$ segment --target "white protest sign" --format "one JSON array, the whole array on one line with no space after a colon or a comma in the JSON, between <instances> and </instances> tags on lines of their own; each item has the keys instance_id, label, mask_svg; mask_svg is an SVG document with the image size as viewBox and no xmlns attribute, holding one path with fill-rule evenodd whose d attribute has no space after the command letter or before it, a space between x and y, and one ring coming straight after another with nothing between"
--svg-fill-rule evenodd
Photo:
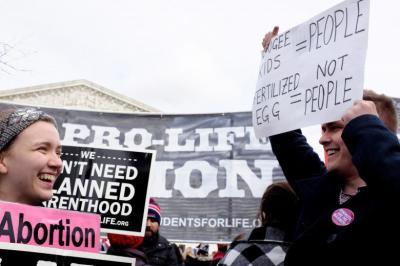
<instances>
[{"instance_id":1,"label":"white protest sign","mask_svg":"<svg viewBox=\"0 0 400 266\"><path fill-rule=\"evenodd\" d=\"M346 109L352 105L353 101L362 98L364 70L368 36L369 6L369 0L349 0L341 3L300 25L282 33L272 40L262 57L253 105L253 124L257 138L265 137L307 126L320 123L338 120Z\"/></svg>"}]
</instances>

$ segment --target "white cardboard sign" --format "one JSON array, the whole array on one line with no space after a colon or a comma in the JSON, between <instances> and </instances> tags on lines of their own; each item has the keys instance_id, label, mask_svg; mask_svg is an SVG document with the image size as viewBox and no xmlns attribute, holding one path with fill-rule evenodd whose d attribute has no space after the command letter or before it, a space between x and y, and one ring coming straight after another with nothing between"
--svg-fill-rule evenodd
<instances>
[{"instance_id":1,"label":"white cardboard sign","mask_svg":"<svg viewBox=\"0 0 400 266\"><path fill-rule=\"evenodd\" d=\"M347 0L303 23L279 35L272 40L267 50L263 52L253 104L253 124L257 138L266 137L310 125L338 120L347 108L351 106L354 101L362 98L365 59L366 55L368 36L369 8L369 0Z\"/></svg>"}]
</instances>

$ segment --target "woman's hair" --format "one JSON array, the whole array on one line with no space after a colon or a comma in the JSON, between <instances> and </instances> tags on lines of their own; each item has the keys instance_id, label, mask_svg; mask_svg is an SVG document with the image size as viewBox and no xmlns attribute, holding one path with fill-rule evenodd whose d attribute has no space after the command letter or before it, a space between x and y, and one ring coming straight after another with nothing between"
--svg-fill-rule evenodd
<instances>
[{"instance_id":1,"label":"woman's hair","mask_svg":"<svg viewBox=\"0 0 400 266\"><path fill-rule=\"evenodd\" d=\"M13 108L0 111L0 152L5 151L9 148L17 136L25 129L31 125L36 122L41 121L47 122L53 124L57 129L57 124L54 118L46 113L35 108Z\"/></svg>"},{"instance_id":2,"label":"woman's hair","mask_svg":"<svg viewBox=\"0 0 400 266\"><path fill-rule=\"evenodd\" d=\"M296 221L298 198L293 190L290 186L288 182L284 181L280 181L272 184L268 186L263 195L261 201L258 215L261 220L262 226L272 226L277 227L283 230L288 230L293 229L294 225Z\"/></svg>"}]
</instances>

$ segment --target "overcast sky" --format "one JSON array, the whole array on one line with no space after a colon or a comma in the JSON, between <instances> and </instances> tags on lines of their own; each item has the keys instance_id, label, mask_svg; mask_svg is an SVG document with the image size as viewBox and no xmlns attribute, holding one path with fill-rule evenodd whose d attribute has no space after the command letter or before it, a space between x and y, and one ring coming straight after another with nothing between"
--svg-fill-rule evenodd
<instances>
[{"instance_id":1,"label":"overcast sky","mask_svg":"<svg viewBox=\"0 0 400 266\"><path fill-rule=\"evenodd\" d=\"M78 79L85 79L140 101L168 113L192 113L250 111L260 60L261 41L265 32L278 24L283 32L342 2L337 0L305 0L299 1L279 0L251 0L247 1L229 0L203 0L199 1L181 0L145 0L0 0L1 11L0 22L0 41L15 46L6 59L11 65L22 70L15 70L3 65L0 74L0 89L10 89ZM400 54L398 50L400 31L397 20L400 3L393 0L371 0L369 40L366 65L365 86L394 97L400 97L398 82L400 67Z\"/></svg>"},{"instance_id":2,"label":"overcast sky","mask_svg":"<svg viewBox=\"0 0 400 266\"><path fill-rule=\"evenodd\" d=\"M1 4L0 29L0 41L12 44L15 48L8 58L13 66L28 71L16 71L3 66L9 74L0 71L0 89L9 89L77 79L85 79L131 97L166 112L182 113L246 111L250 110L258 71L262 36L276 24L284 31L304 22L310 18L340 2L335 0L272 1L268 0L241 1L211 0L194 1L172 0L152 0L146 1L124 0L2 0ZM400 4L393 0L371 0L370 15L369 47L367 53L365 86L400 98L400 91L397 87L400 68L400 54L397 47L400 30L396 21Z\"/></svg>"}]
</instances>

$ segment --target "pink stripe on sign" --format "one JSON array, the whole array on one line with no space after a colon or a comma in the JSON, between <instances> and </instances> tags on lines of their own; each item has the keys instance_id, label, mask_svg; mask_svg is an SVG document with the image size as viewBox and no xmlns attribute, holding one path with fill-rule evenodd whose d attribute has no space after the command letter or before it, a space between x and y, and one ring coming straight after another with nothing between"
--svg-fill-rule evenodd
<instances>
[{"instance_id":1,"label":"pink stripe on sign","mask_svg":"<svg viewBox=\"0 0 400 266\"><path fill-rule=\"evenodd\" d=\"M38 207L15 203L0 201L0 242L16 243L64 249L98 253L100 249L100 215L80 212Z\"/></svg>"}]
</instances>

